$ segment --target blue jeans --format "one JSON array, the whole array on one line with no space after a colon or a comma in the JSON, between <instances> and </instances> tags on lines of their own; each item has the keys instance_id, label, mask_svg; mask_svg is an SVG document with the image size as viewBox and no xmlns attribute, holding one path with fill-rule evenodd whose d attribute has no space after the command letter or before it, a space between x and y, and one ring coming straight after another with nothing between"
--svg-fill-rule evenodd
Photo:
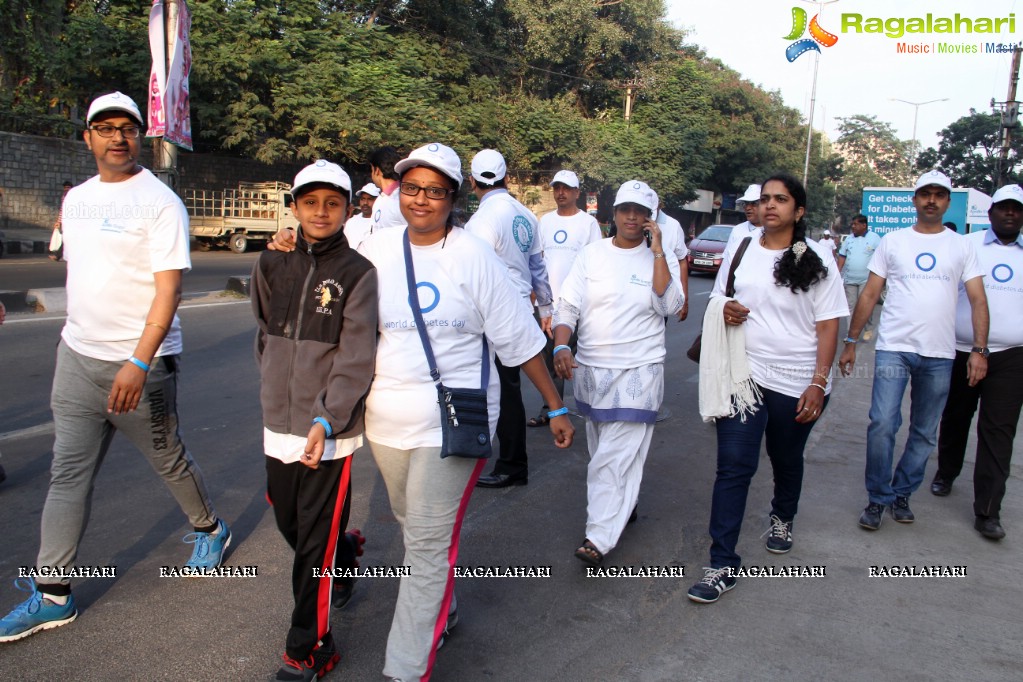
<instances>
[{"instance_id":1,"label":"blue jeans","mask_svg":"<svg viewBox=\"0 0 1023 682\"><path fill-rule=\"evenodd\" d=\"M926 357L915 353L878 350L876 354L867 440L867 454L865 481L870 503L891 505L897 497L909 497L923 482L927 459L936 446L938 427L949 389L953 359ZM904 452L892 476L892 469L896 436L902 423L901 405L907 383L911 386L910 428Z\"/></svg>"},{"instance_id":2,"label":"blue jeans","mask_svg":"<svg viewBox=\"0 0 1023 682\"><path fill-rule=\"evenodd\" d=\"M742 558L735 551L744 516L750 483L758 467L762 439L766 438L766 447L774 475L774 495L771 512L785 522L792 521L797 511L803 475L803 455L805 444L816 421L807 423L795 422L797 399L760 387L762 399L757 412L747 417L744 423L739 417L723 418L716 420L718 458L716 479L714 484L709 532L711 536L711 568L740 567ZM821 414L829 401L826 397Z\"/></svg>"}]
</instances>

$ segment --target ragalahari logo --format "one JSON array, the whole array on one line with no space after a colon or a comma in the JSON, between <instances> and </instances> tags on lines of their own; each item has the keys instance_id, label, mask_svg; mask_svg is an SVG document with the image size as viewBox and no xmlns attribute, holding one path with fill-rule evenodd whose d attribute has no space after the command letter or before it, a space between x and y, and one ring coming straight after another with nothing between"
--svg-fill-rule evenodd
<instances>
[{"instance_id":1,"label":"ragalahari logo","mask_svg":"<svg viewBox=\"0 0 1023 682\"><path fill-rule=\"evenodd\" d=\"M812 51L820 52L818 44L828 48L838 43L838 37L822 28L818 22L819 14L813 16L808 25L807 21L808 13L800 7L792 7L792 14L793 23L791 32L783 39L790 40L796 40L786 48L786 58L790 63L795 61L798 57L807 52ZM799 39L808 31L811 37Z\"/></svg>"}]
</instances>

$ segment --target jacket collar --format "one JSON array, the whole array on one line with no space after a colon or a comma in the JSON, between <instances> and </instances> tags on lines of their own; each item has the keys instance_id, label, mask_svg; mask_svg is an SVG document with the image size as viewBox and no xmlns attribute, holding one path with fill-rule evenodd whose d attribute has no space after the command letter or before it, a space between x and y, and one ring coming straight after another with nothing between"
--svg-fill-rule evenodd
<instances>
[{"instance_id":1,"label":"jacket collar","mask_svg":"<svg viewBox=\"0 0 1023 682\"><path fill-rule=\"evenodd\" d=\"M346 248L350 248L344 233L343 227L330 237L325 240L313 243L309 243L304 236L304 231L301 224L297 231L297 250L319 257L335 254Z\"/></svg>"}]
</instances>

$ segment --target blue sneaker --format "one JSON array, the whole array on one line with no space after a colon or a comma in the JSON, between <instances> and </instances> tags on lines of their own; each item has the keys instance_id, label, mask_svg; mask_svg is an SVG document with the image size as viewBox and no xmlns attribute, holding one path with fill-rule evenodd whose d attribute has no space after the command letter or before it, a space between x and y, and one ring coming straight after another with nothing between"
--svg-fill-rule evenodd
<instances>
[{"instance_id":1,"label":"blue sneaker","mask_svg":"<svg viewBox=\"0 0 1023 682\"><path fill-rule=\"evenodd\" d=\"M38 591L32 579L19 578L15 580L15 588L33 593L28 599L16 607L0 621L0 642L9 642L25 638L39 631L59 627L72 622L78 617L73 595L69 595L67 602L63 605L55 604Z\"/></svg>"},{"instance_id":2,"label":"blue sneaker","mask_svg":"<svg viewBox=\"0 0 1023 682\"><path fill-rule=\"evenodd\" d=\"M183 539L183 543L194 543L193 554L185 566L192 569L207 570L215 569L221 565L225 552L230 545L231 535L229 528L223 520L218 520L218 530L216 534L197 532L189 533Z\"/></svg>"}]
</instances>

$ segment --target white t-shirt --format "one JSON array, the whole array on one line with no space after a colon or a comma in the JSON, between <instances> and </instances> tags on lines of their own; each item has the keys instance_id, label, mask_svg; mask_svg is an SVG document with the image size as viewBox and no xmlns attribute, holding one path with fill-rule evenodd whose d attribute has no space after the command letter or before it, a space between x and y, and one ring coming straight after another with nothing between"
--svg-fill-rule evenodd
<instances>
[{"instance_id":1,"label":"white t-shirt","mask_svg":"<svg viewBox=\"0 0 1023 682\"><path fill-rule=\"evenodd\" d=\"M147 316L156 294L154 273L172 270L188 271L190 267L188 217L185 207L175 193L145 168L123 182L106 183L95 176L67 193L63 205L64 258L67 262L67 319L61 335L68 347L84 356L107 361L126 361L132 354L144 330ZM182 347L180 323L176 314L156 356L180 354Z\"/></svg>"},{"instance_id":2,"label":"white t-shirt","mask_svg":"<svg viewBox=\"0 0 1023 682\"><path fill-rule=\"evenodd\" d=\"M297 463L301 461L307 441L307 437L284 433L278 433L264 427L264 450L265 454L285 463ZM363 443L363 436L359 435L352 438L338 439L327 438L324 443L324 451L320 460L327 461L344 458L353 454Z\"/></svg>"},{"instance_id":3,"label":"white t-shirt","mask_svg":"<svg viewBox=\"0 0 1023 682\"><path fill-rule=\"evenodd\" d=\"M817 241L821 246L832 251L833 254L837 248L834 240L830 237L824 237Z\"/></svg>"},{"instance_id":4,"label":"white t-shirt","mask_svg":"<svg viewBox=\"0 0 1023 682\"><path fill-rule=\"evenodd\" d=\"M631 249L622 249L614 245L610 238L583 247L562 287L559 307L568 304L579 310L577 360L590 366L612 369L623 369L663 362L665 357L665 315L675 314L683 304L681 290L677 284L679 274L677 261L666 258L672 281L661 300L678 302L666 310L656 305L657 296L652 290L654 261L653 252L644 243Z\"/></svg>"},{"instance_id":5,"label":"white t-shirt","mask_svg":"<svg viewBox=\"0 0 1023 682\"><path fill-rule=\"evenodd\" d=\"M352 216L345 224L343 231L351 249L357 250L363 241L372 232L373 222L372 218L363 217L361 213Z\"/></svg>"},{"instance_id":6,"label":"white t-shirt","mask_svg":"<svg viewBox=\"0 0 1023 682\"><path fill-rule=\"evenodd\" d=\"M753 226L748 220L733 227L726 245L725 251L734 250L743 239L749 236L754 237L754 241L758 240L762 227Z\"/></svg>"},{"instance_id":7,"label":"white t-shirt","mask_svg":"<svg viewBox=\"0 0 1023 682\"><path fill-rule=\"evenodd\" d=\"M990 316L990 326L987 346L992 353L1023 345L1023 269L1023 237L1007 246L1000 243L991 229L973 233L963 237L974 245L980 267L984 274L984 284ZM956 322L956 349L968 353L973 346L972 311L964 286L960 285L959 289Z\"/></svg>"},{"instance_id":8,"label":"white t-shirt","mask_svg":"<svg viewBox=\"0 0 1023 682\"><path fill-rule=\"evenodd\" d=\"M389 195L383 193L375 199L371 213L373 223L372 232L380 230L395 227L405 228L407 224L401 212L399 200L400 194L397 188Z\"/></svg>"},{"instance_id":9,"label":"white t-shirt","mask_svg":"<svg viewBox=\"0 0 1023 682\"><path fill-rule=\"evenodd\" d=\"M963 236L946 229L934 234L924 234L910 227L888 233L881 240L870 261L869 270L887 280L888 291L880 319L877 346L878 350L915 353L927 357L954 359L956 307L959 284L984 274L979 265L973 243Z\"/></svg>"},{"instance_id":10,"label":"white t-shirt","mask_svg":"<svg viewBox=\"0 0 1023 682\"><path fill-rule=\"evenodd\" d=\"M536 355L545 346L545 337L508 277L506 268L487 245L460 228L451 229L444 243L412 248L420 304L443 384L448 386L480 388L482 333L488 338L490 370L488 398L491 435L495 434L500 402L500 382L493 362L495 351L506 366L517 366ZM402 246L403 230L386 230L363 242L362 252L377 268L379 295L379 340L376 358L376 372L366 404L365 433L368 440L399 449L441 446L442 440L437 394L410 306Z\"/></svg>"},{"instance_id":11,"label":"white t-shirt","mask_svg":"<svg viewBox=\"0 0 1023 682\"><path fill-rule=\"evenodd\" d=\"M529 264L529 256L541 253L541 242L537 238L538 222L534 214L503 189L494 189L485 194L480 202L479 208L467 222L464 229L490 245L500 260L504 262L521 297L528 298L532 290L532 280Z\"/></svg>"},{"instance_id":12,"label":"white t-shirt","mask_svg":"<svg viewBox=\"0 0 1023 682\"><path fill-rule=\"evenodd\" d=\"M761 245L759 239L752 239L735 273L735 300L751 310L743 326L752 379L759 385L787 396L799 398L806 389L816 371L818 339L816 329L816 322L849 316L849 311L842 279L831 251L807 238L807 244L821 259L827 269L827 276L805 292L792 293L791 289L776 285L774 277L775 263L786 250L768 250ZM728 272L738 244L727 247L711 296L725 296ZM826 393L830 392L832 382L828 381Z\"/></svg>"},{"instance_id":13,"label":"white t-shirt","mask_svg":"<svg viewBox=\"0 0 1023 682\"><path fill-rule=\"evenodd\" d=\"M689 250L685 242L684 232L679 222L675 219L662 211L658 211L658 215L656 221L662 233L662 245L667 253L674 253L675 257L677 261L685 261L688 255Z\"/></svg>"},{"instance_id":14,"label":"white t-shirt","mask_svg":"<svg viewBox=\"0 0 1023 682\"><path fill-rule=\"evenodd\" d=\"M554 303L558 300L562 283L568 275L575 260L582 248L589 244L602 239L602 234L595 218L583 211L578 211L572 216L561 216L555 211L546 214L539 219L539 243L546 265Z\"/></svg>"}]
</instances>

